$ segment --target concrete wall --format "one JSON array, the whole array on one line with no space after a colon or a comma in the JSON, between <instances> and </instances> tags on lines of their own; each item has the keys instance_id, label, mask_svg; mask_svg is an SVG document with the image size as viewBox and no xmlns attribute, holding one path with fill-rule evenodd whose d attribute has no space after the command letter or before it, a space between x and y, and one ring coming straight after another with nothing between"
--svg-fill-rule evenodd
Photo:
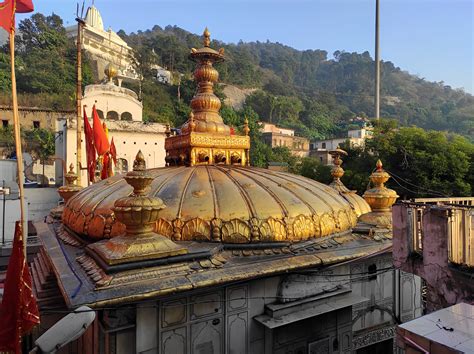
<instances>
[{"instance_id":1,"label":"concrete wall","mask_svg":"<svg viewBox=\"0 0 474 354\"><path fill-rule=\"evenodd\" d=\"M448 222L449 214L447 209L434 207L424 209L421 219L422 239L422 249L415 249L413 239L413 219L408 213L409 205L397 204L392 208L393 226L393 262L396 267L406 272L415 274L424 279L427 287L427 311L431 312L461 302L474 304L474 284L471 277L473 272L465 272L461 269L451 265L448 259Z\"/></svg>"},{"instance_id":2,"label":"concrete wall","mask_svg":"<svg viewBox=\"0 0 474 354\"><path fill-rule=\"evenodd\" d=\"M57 192L57 188L26 188L25 191L25 198L28 208L28 219L31 221L43 220L45 216L49 215L50 210L58 205L61 198Z\"/></svg>"},{"instance_id":3,"label":"concrete wall","mask_svg":"<svg viewBox=\"0 0 474 354\"><path fill-rule=\"evenodd\" d=\"M33 129L34 125L34 121L38 121L41 128L49 129L54 131L56 128L56 122L58 119L71 118L75 116L75 111L55 111L30 107L19 107L19 114L20 124L22 128L27 129ZM13 112L10 107L0 106L0 120L8 120L9 125L13 125ZM4 124L1 121L0 124Z\"/></svg>"}]
</instances>

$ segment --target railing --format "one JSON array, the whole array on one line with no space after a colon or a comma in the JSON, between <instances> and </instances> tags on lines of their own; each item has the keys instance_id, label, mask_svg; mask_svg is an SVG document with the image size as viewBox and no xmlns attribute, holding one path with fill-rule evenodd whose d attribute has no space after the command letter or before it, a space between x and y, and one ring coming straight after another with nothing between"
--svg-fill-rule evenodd
<instances>
[{"instance_id":1,"label":"railing","mask_svg":"<svg viewBox=\"0 0 474 354\"><path fill-rule=\"evenodd\" d=\"M468 267L474 267L474 198L469 197L467 198L424 198L416 199L414 203L407 203L407 212L408 232L407 236L409 237L412 251L421 255L423 252L423 241L425 237L425 225L424 216L427 210L434 207L441 208L446 211L447 235L448 255L448 259L451 263Z\"/></svg>"}]
</instances>

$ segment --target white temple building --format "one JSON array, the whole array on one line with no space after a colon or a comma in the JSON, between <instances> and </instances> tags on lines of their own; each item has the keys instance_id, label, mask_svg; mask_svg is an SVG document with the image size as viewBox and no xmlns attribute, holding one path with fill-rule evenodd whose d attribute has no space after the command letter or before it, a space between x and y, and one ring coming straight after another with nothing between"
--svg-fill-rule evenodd
<instances>
[{"instance_id":1,"label":"white temple building","mask_svg":"<svg viewBox=\"0 0 474 354\"><path fill-rule=\"evenodd\" d=\"M120 85L122 80L136 80L140 77L133 67L133 49L115 32L110 28L105 31L101 14L95 6L90 6L87 11L82 34L82 46L88 55L92 63L93 68L99 80L104 78L104 69L109 63L113 63L118 69L118 73L117 77ZM67 34L71 38L77 38L77 25L66 28Z\"/></svg>"},{"instance_id":2,"label":"white temple building","mask_svg":"<svg viewBox=\"0 0 474 354\"><path fill-rule=\"evenodd\" d=\"M135 92L129 89L119 86L115 84L117 69L112 65L107 65L105 72L108 81L105 83L86 86L82 102L83 107L85 106L89 120L92 126L92 108L95 103L100 120L106 124L109 134L109 140L113 139L116 147L118 163L115 167L115 173L125 173L132 169L134 159L138 150L143 152L147 165L151 168L165 166L165 154L164 144L166 127L164 124L143 122L142 112L143 107ZM65 119L59 120L57 129L60 133L56 140L56 156L60 157L68 167L70 163L76 164L77 148L77 125L75 119ZM86 151L83 131L82 146L82 155L81 162L82 166L86 167ZM56 172L56 179L62 179L64 169L57 163ZM81 173L81 182L82 186L87 186L87 173L84 169Z\"/></svg>"}]
</instances>

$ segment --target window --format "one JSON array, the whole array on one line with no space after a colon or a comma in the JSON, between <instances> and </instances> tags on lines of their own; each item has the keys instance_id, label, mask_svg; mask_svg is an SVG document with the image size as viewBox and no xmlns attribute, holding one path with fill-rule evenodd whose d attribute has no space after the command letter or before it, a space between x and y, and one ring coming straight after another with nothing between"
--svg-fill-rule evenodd
<instances>
[{"instance_id":1,"label":"window","mask_svg":"<svg viewBox=\"0 0 474 354\"><path fill-rule=\"evenodd\" d=\"M98 115L100 119L104 119L104 114L102 110L96 110Z\"/></svg>"},{"instance_id":2,"label":"window","mask_svg":"<svg viewBox=\"0 0 474 354\"><path fill-rule=\"evenodd\" d=\"M118 174L124 174L128 172L128 162L126 159L122 158L118 158L117 161L117 163L115 167L115 173Z\"/></svg>"},{"instance_id":3,"label":"window","mask_svg":"<svg viewBox=\"0 0 474 354\"><path fill-rule=\"evenodd\" d=\"M376 280L377 278L377 268L376 264L372 264L368 266L368 273L369 275L368 280Z\"/></svg>"},{"instance_id":4,"label":"window","mask_svg":"<svg viewBox=\"0 0 474 354\"><path fill-rule=\"evenodd\" d=\"M132 120L132 114L129 112L123 112L121 115L121 120L130 121Z\"/></svg>"},{"instance_id":5,"label":"window","mask_svg":"<svg viewBox=\"0 0 474 354\"><path fill-rule=\"evenodd\" d=\"M323 161L323 157L319 157L321 164Z\"/></svg>"},{"instance_id":6,"label":"window","mask_svg":"<svg viewBox=\"0 0 474 354\"><path fill-rule=\"evenodd\" d=\"M326 149L326 143L322 143L322 148L325 149Z\"/></svg>"},{"instance_id":7,"label":"window","mask_svg":"<svg viewBox=\"0 0 474 354\"><path fill-rule=\"evenodd\" d=\"M39 129L40 127L40 122L38 121L33 121L33 128L35 129Z\"/></svg>"},{"instance_id":8,"label":"window","mask_svg":"<svg viewBox=\"0 0 474 354\"><path fill-rule=\"evenodd\" d=\"M3 128L7 128L9 125L9 120L2 120L2 124Z\"/></svg>"},{"instance_id":9,"label":"window","mask_svg":"<svg viewBox=\"0 0 474 354\"><path fill-rule=\"evenodd\" d=\"M119 118L119 116L117 112L115 111L111 111L107 112L107 114L106 119L111 120L118 120Z\"/></svg>"}]
</instances>

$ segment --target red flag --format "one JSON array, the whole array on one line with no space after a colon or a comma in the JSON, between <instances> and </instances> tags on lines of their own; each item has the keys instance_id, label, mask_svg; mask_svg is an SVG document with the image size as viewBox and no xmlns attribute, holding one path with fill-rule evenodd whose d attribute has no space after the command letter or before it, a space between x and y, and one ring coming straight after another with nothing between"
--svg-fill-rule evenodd
<instances>
[{"instance_id":1,"label":"red flag","mask_svg":"<svg viewBox=\"0 0 474 354\"><path fill-rule=\"evenodd\" d=\"M92 183L94 182L96 162L96 153L94 145L94 140L92 127L91 127L87 117L85 107L83 112L84 118L84 124L85 142L86 148L87 168L89 181Z\"/></svg>"},{"instance_id":2,"label":"red flag","mask_svg":"<svg viewBox=\"0 0 474 354\"><path fill-rule=\"evenodd\" d=\"M0 351L10 351L16 353L21 353L21 337L31 331L35 325L40 323L38 306L32 290L32 281L28 266L25 259L23 248L23 238L21 226L19 221L16 221L15 233L12 250L8 266L5 283L3 299L0 309Z\"/></svg>"},{"instance_id":3,"label":"red flag","mask_svg":"<svg viewBox=\"0 0 474 354\"><path fill-rule=\"evenodd\" d=\"M14 28L15 24L15 13L26 13L34 11L34 7L31 0L5 0L2 2L0 2L0 27L3 27L7 32L11 32Z\"/></svg>"},{"instance_id":4,"label":"red flag","mask_svg":"<svg viewBox=\"0 0 474 354\"><path fill-rule=\"evenodd\" d=\"M101 123L96 110L95 105L93 107L93 129L94 145L96 149L98 155L100 156L104 155L108 150L109 152L110 146L106 134Z\"/></svg>"},{"instance_id":5,"label":"red flag","mask_svg":"<svg viewBox=\"0 0 474 354\"><path fill-rule=\"evenodd\" d=\"M115 167L117 163L117 155L116 148L115 146L113 137L112 136L110 147L110 153L113 159L114 163Z\"/></svg>"}]
</instances>

